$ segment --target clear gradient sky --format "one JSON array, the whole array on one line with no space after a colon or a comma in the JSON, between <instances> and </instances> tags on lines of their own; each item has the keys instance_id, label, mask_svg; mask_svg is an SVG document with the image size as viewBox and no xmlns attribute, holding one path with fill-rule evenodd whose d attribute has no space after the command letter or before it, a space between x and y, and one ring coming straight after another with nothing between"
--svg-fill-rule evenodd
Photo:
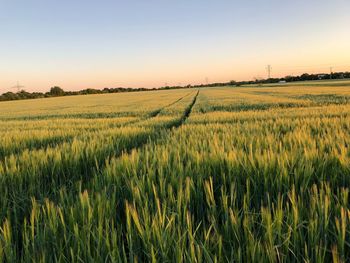
<instances>
[{"instance_id":1,"label":"clear gradient sky","mask_svg":"<svg viewBox=\"0 0 350 263\"><path fill-rule=\"evenodd\" d=\"M266 77L265 66L270 63L273 68L273 76L282 76L307 72L329 71L329 67L333 66L335 71L350 70L350 0L242 0L238 1L190 0L59 0L0 0L0 93L6 91L18 81L25 86L27 91L47 91L52 85L58 85L67 90L124 86L139 87L152 87L163 86L165 82L171 85L197 83L204 83L207 76L209 82L250 79L256 76Z\"/></svg>"}]
</instances>

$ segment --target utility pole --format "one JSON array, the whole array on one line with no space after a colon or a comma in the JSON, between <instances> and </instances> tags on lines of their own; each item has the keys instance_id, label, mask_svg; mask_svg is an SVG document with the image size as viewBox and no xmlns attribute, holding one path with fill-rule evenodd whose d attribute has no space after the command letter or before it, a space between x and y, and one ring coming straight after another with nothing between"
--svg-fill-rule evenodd
<instances>
[{"instance_id":1,"label":"utility pole","mask_svg":"<svg viewBox=\"0 0 350 263\"><path fill-rule=\"evenodd\" d=\"M205 80L207 87L208 85L208 81L209 83L208 77L206 77Z\"/></svg>"},{"instance_id":2,"label":"utility pole","mask_svg":"<svg viewBox=\"0 0 350 263\"><path fill-rule=\"evenodd\" d=\"M272 69L271 65L267 65L266 69L268 74L268 79L272 78L271 77L271 73Z\"/></svg>"},{"instance_id":3,"label":"utility pole","mask_svg":"<svg viewBox=\"0 0 350 263\"><path fill-rule=\"evenodd\" d=\"M333 67L330 67L330 79L332 79L333 69Z\"/></svg>"},{"instance_id":4,"label":"utility pole","mask_svg":"<svg viewBox=\"0 0 350 263\"><path fill-rule=\"evenodd\" d=\"M17 89L17 92L20 92L20 89L25 87L23 86L21 86L17 80L17 85L16 85L10 88L15 89Z\"/></svg>"}]
</instances>

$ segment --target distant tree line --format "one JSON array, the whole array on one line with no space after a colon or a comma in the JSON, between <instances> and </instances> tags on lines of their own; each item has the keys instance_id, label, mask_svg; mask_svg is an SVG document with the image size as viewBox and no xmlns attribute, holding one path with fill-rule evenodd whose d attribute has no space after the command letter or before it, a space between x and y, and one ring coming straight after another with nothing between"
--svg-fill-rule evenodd
<instances>
[{"instance_id":1,"label":"distant tree line","mask_svg":"<svg viewBox=\"0 0 350 263\"><path fill-rule=\"evenodd\" d=\"M32 92L32 93L22 90L16 93L12 92L7 92L0 95L0 101L5 101L18 100L29 99L44 98L64 96L82 95L93 94L101 94L114 93L129 92L150 91L159 90L180 89L189 88L212 87L217 87L230 85L233 86L238 86L254 84L261 84L276 83L285 82L306 81L319 80L342 79L350 79L350 72L337 72L330 74L309 74L305 73L301 75L297 76L288 76L281 78L259 79L248 81L233 81L222 83L215 83L195 85L179 86L166 86L158 88L146 89L148 88L126 88L120 87L116 88L92 89L86 89L78 91L65 91L61 88L57 86L51 88L49 92L44 93L38 92Z\"/></svg>"},{"instance_id":2,"label":"distant tree line","mask_svg":"<svg viewBox=\"0 0 350 263\"><path fill-rule=\"evenodd\" d=\"M297 76L287 76L283 78L273 78L262 80L256 80L255 82L266 84L264 83L277 83L285 81L285 82L306 81L324 80L341 79L346 79L350 78L350 72L334 72L336 73L329 74L323 73L315 74L311 74L305 73L301 75Z\"/></svg>"},{"instance_id":3,"label":"distant tree line","mask_svg":"<svg viewBox=\"0 0 350 263\"><path fill-rule=\"evenodd\" d=\"M52 97L69 96L79 95L98 94L114 93L131 92L162 90L188 88L192 86L190 85L184 87L180 86L169 86L158 88L146 89L148 88L124 88L120 87L116 88L105 88L101 90L97 89L86 89L78 91L65 91L61 88L57 86L51 88L49 92L44 93L40 92L32 92L32 93L22 90L16 93L12 92L7 92L0 95L0 101L22 100L27 99L48 98Z\"/></svg>"},{"instance_id":4,"label":"distant tree line","mask_svg":"<svg viewBox=\"0 0 350 263\"><path fill-rule=\"evenodd\" d=\"M305 73L301 75L297 76L288 76L281 78L258 79L247 81L235 81L233 80L227 83L228 82L222 83L216 83L196 85L192 87L211 87L228 86L226 85L235 86L249 85L256 84L265 84L274 83L287 82L306 81L325 80L329 80L350 79L350 72L335 72L337 73L327 74L322 74L324 73L316 74L311 74Z\"/></svg>"}]
</instances>

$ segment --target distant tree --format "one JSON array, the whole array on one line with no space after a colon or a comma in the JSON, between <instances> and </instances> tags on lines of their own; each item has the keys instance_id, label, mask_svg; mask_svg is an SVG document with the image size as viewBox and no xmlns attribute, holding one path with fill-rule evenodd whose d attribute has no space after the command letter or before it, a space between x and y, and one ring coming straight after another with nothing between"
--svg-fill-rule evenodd
<instances>
[{"instance_id":1,"label":"distant tree","mask_svg":"<svg viewBox=\"0 0 350 263\"><path fill-rule=\"evenodd\" d=\"M237 84L238 83L234 80L231 80L229 83L229 85L236 86Z\"/></svg>"},{"instance_id":2,"label":"distant tree","mask_svg":"<svg viewBox=\"0 0 350 263\"><path fill-rule=\"evenodd\" d=\"M79 93L84 95L89 94L99 94L103 92L101 90L93 89L84 89L86 90L81 90Z\"/></svg>"},{"instance_id":3,"label":"distant tree","mask_svg":"<svg viewBox=\"0 0 350 263\"><path fill-rule=\"evenodd\" d=\"M55 86L51 88L49 93L51 94L49 95L56 96L63 96L65 93L63 89L57 86Z\"/></svg>"},{"instance_id":4,"label":"distant tree","mask_svg":"<svg viewBox=\"0 0 350 263\"><path fill-rule=\"evenodd\" d=\"M32 94L24 90L19 91L21 92L17 92L17 96L21 99L27 99L32 98Z\"/></svg>"},{"instance_id":5,"label":"distant tree","mask_svg":"<svg viewBox=\"0 0 350 263\"><path fill-rule=\"evenodd\" d=\"M300 78L302 81L307 80L311 79L310 78L310 75L307 73L305 73L301 75Z\"/></svg>"},{"instance_id":6,"label":"distant tree","mask_svg":"<svg viewBox=\"0 0 350 263\"><path fill-rule=\"evenodd\" d=\"M12 92L7 92L1 95L1 99L2 101L11 100L17 100L18 98L17 94L16 94Z\"/></svg>"}]
</instances>

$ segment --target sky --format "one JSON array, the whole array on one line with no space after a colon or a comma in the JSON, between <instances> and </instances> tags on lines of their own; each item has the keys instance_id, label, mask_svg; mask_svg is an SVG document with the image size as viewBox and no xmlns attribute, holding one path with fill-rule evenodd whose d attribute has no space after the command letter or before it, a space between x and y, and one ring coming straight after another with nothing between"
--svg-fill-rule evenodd
<instances>
[{"instance_id":1,"label":"sky","mask_svg":"<svg viewBox=\"0 0 350 263\"><path fill-rule=\"evenodd\" d=\"M272 65L272 77L279 77L306 72L312 73L329 72L331 65L334 71L350 70L350 0L251 0L247 1L201 0L113 0L0 0L0 93L10 90L18 81L28 91L47 91L53 86L59 86L66 90L77 90L89 88L120 87L144 87L149 88L167 85L183 85L210 82L224 82L232 80L248 80L258 77L267 78L266 65Z\"/></svg>"}]
</instances>

